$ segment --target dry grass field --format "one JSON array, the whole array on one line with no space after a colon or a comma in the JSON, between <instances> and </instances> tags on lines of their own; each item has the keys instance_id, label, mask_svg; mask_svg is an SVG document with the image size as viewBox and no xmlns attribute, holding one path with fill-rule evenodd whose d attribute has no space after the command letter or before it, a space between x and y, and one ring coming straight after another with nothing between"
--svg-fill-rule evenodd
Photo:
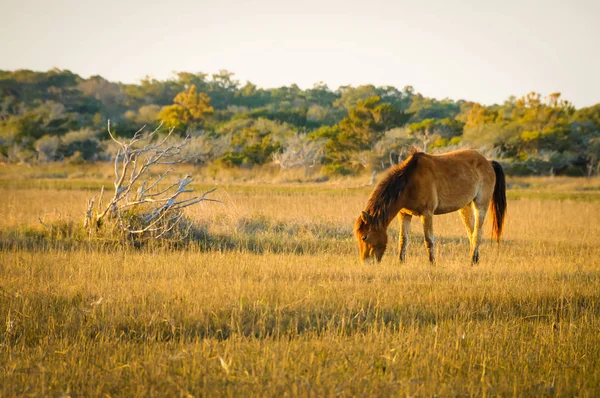
<instances>
[{"instance_id":1,"label":"dry grass field","mask_svg":"<svg viewBox=\"0 0 600 398\"><path fill-rule=\"evenodd\" d=\"M280 177L274 184L265 176L236 176L236 183L199 171L197 190L214 185L223 204L203 203L188 210L200 232L188 246L148 245L140 248L90 241L75 228L52 234L39 224L38 217L50 226L67 221L80 225L87 201L109 177L110 169L86 167L77 171L59 165L27 170L22 166L1 166L0 181L0 396L563 396L600 396L600 179L510 179L509 206L504 238L499 247L489 241L490 225L486 226L480 264L470 265L467 238L458 214L435 217L438 266L428 265L419 222L414 221L407 265L396 261L398 222L393 222L391 246L380 265L360 265L351 226L371 191L360 180L295 183Z\"/></svg>"}]
</instances>

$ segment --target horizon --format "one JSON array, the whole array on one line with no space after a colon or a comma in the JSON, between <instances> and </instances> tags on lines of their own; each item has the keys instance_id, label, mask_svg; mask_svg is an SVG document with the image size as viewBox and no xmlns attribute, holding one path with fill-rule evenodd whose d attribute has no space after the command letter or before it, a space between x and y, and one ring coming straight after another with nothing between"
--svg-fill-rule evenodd
<instances>
[{"instance_id":1,"label":"horizon","mask_svg":"<svg viewBox=\"0 0 600 398\"><path fill-rule=\"evenodd\" d=\"M24 69L46 71L54 67L69 70L84 78L99 75L110 81L134 84L149 76L158 80L167 80L177 71L212 74L224 69L234 73L234 79L243 84L248 81L262 88L274 88L296 84L305 90L322 81L333 91L343 85L393 86L400 89L408 85L427 97L478 102L485 105L501 104L512 96L521 97L534 90L544 96L558 91L578 109L600 103L600 79L595 75L600 68L600 54L594 50L600 30L593 17L600 14L600 3L582 0L571 3L511 0L502 4L472 3L449 4L440 0L431 0L415 4L407 2L372 1L367 7L360 2L308 0L301 5L262 0L255 2L182 2L171 8L158 1L96 2L69 0L63 8L32 0L6 6L0 21L0 40L4 55L0 61L0 70Z\"/></svg>"},{"instance_id":2,"label":"horizon","mask_svg":"<svg viewBox=\"0 0 600 398\"><path fill-rule=\"evenodd\" d=\"M37 73L45 73L54 69L64 71L68 71L80 77L85 80L89 80L92 77L99 76L113 83L128 85L138 85L144 80L149 78L161 81L177 81L177 73L183 72L190 73L202 73L209 77L223 70L233 74L233 80L237 80L239 83L238 89L242 87L247 83L255 84L259 89L268 90L284 87L289 87L295 84L303 91L313 88L316 84L324 84L331 92L335 92L344 87L355 87L366 86L383 87L390 86L400 90L407 86L413 87L415 94L420 94L427 98L434 98L435 100L442 101L448 100L456 102L460 101L471 102L476 102L486 106L501 105L512 98L519 98L524 97L532 91L525 92L512 94L500 101L493 103L484 103L472 100L468 98L436 97L426 95L418 90L414 85L408 84L402 87L395 86L388 84L377 85L372 83L354 84L349 84L333 87L322 81L316 82L308 86L302 86L293 82L289 84L281 86L261 86L250 80L242 80L237 78L237 74L233 71L221 69L214 72L206 72L200 71L196 72L184 71L173 71L165 78L158 78L151 75L147 75L131 82L126 82L118 80L112 80L98 74L93 74L88 76L84 76L76 72L66 68L60 68L55 66L46 70L35 70L23 68L4 71L15 72L21 70L25 70ZM545 100L548 96L556 91L546 93L534 92L541 95L541 98ZM561 98L570 102L574 107L575 105L560 92ZM588 106L578 107L575 108L584 108ZM592 103L590 106L596 105Z\"/></svg>"}]
</instances>

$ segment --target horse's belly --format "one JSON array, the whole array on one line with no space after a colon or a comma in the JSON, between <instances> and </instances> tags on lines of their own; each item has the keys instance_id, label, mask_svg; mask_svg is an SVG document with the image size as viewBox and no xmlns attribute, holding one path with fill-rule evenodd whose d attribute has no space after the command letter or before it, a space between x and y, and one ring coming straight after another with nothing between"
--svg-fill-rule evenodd
<instances>
[{"instance_id":1,"label":"horse's belly","mask_svg":"<svg viewBox=\"0 0 600 398\"><path fill-rule=\"evenodd\" d=\"M434 215L440 215L449 213L457 211L461 209L463 207L457 207L459 208L453 207L439 207L434 210Z\"/></svg>"},{"instance_id":2,"label":"horse's belly","mask_svg":"<svg viewBox=\"0 0 600 398\"><path fill-rule=\"evenodd\" d=\"M402 213L407 214L413 216L419 217L429 212L419 209L412 209L404 208L399 212ZM454 212L459 210L461 208L438 208L434 210L434 215L440 215Z\"/></svg>"},{"instance_id":3,"label":"horse's belly","mask_svg":"<svg viewBox=\"0 0 600 398\"><path fill-rule=\"evenodd\" d=\"M453 192L449 194L445 192L444 193L438 192L438 201L437 206L434 210L434 214L438 215L441 214L445 214L457 211L463 208L473 201L476 195L477 191L476 187L468 187L471 189L465 189L460 192Z\"/></svg>"}]
</instances>

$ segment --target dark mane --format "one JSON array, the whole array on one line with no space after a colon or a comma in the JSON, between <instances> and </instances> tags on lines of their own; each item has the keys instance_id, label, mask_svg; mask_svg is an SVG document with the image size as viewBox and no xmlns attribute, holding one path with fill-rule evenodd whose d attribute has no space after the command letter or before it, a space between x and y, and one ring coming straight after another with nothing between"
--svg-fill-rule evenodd
<instances>
[{"instance_id":1,"label":"dark mane","mask_svg":"<svg viewBox=\"0 0 600 398\"><path fill-rule=\"evenodd\" d=\"M380 182L377 185L369 198L365 211L373 217L373 223L380 226L384 225L390 216L389 212L392 205L399 197L412 173L416 169L418 158L422 152L415 151L401 164L392 167L385 178Z\"/></svg>"}]
</instances>

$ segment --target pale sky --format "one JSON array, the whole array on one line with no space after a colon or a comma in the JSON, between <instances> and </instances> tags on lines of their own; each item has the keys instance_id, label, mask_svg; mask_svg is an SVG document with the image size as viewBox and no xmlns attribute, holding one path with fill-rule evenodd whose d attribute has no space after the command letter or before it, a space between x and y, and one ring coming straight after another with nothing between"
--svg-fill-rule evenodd
<instances>
[{"instance_id":1,"label":"pale sky","mask_svg":"<svg viewBox=\"0 0 600 398\"><path fill-rule=\"evenodd\" d=\"M374 84L395 86L400 89L409 84L426 96L477 101L486 104L501 103L511 95L520 96L534 90L546 95L557 91L579 108L600 102L600 0L499 0L493 1L395 0L334 1L326 0L240 0L218 1L194 0L169 1L139 0L0 0L0 70L31 69L41 71L55 67L66 69L85 77L98 74L110 80L133 83L147 75L166 80L175 71L214 73L221 69L231 70L242 84L248 80L264 88L295 84L305 89L322 80L333 90L342 85Z\"/></svg>"}]
</instances>

